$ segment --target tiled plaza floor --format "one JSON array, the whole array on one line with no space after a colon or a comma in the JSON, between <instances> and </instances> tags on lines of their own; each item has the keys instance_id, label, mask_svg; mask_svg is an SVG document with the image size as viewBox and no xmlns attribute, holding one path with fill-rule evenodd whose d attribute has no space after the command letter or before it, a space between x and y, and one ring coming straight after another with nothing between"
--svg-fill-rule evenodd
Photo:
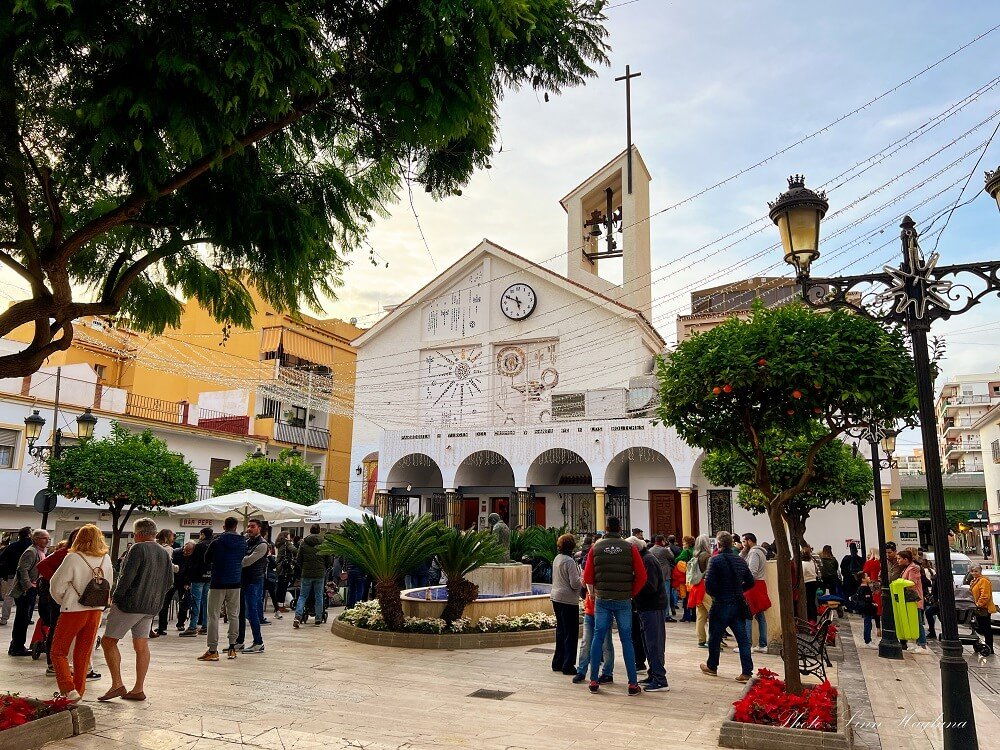
<instances>
[{"instance_id":1,"label":"tiled plaza floor","mask_svg":"<svg viewBox=\"0 0 1000 750\"><path fill-rule=\"evenodd\" d=\"M362 748L366 750L440 748L552 748L598 748L648 745L651 739L689 748L716 747L720 723L743 687L733 680L739 671L737 655L724 653L719 678L703 677L697 668L707 652L696 647L693 625L668 625L667 656L671 691L627 697L624 670L619 659L614 686L604 686L598 696L550 669L550 653L531 652L528 648L456 651L422 651L366 646L337 638L326 629L309 625L294 631L288 616L265 629L266 653L206 664L195 661L204 648L204 639L182 639L173 634L151 641L153 661L146 687L147 703L95 702L109 684L100 653L95 666L106 678L89 686L86 701L95 711L98 732L46 747L91 750L142 748L150 750L211 750L241 746L256 748ZM44 663L0 656L0 688L38 696L52 694L55 680L44 677ZM467 697L483 688L513 692L502 701ZM756 663L777 669L779 657L763 654ZM130 643L122 643L128 684Z\"/></svg>"},{"instance_id":2,"label":"tiled plaza floor","mask_svg":"<svg viewBox=\"0 0 1000 750\"><path fill-rule=\"evenodd\" d=\"M716 748L719 726L743 687L733 679L739 672L737 655L724 653L719 678L701 676L698 666L707 653L697 648L693 625L668 625L667 652L670 692L627 697L619 655L615 685L595 696L549 668L550 655L525 648L458 651L423 651L374 647L341 640L324 627L307 626L293 631L290 615L265 629L266 653L206 664L196 662L205 641L169 636L152 641L153 663L146 688L147 703L95 702L109 684L100 652L94 665L106 678L90 685L86 701L96 712L97 732L45 747L81 750L230 750L234 747L295 749L352 748L367 750L446 748L554 750L656 745ZM940 704L936 658L907 656L904 662L887 663L871 651L859 651L859 657L883 748L940 748L940 733L899 725L907 713L934 719ZM0 689L43 697L54 692L54 680L45 677L43 663L0 656ZM980 737L1000 737L1000 720L976 698ZM513 694L501 701L468 697L478 689L509 691ZM780 671L779 657L755 653L755 665ZM126 683L131 672L129 643L125 640ZM836 681L839 671L836 665L830 676Z\"/></svg>"}]
</instances>

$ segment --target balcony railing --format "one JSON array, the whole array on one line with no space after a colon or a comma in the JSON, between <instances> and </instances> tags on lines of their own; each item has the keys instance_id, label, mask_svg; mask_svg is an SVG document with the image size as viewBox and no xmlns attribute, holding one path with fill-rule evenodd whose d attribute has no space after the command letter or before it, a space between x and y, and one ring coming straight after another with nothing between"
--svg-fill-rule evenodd
<instances>
[{"instance_id":1,"label":"balcony railing","mask_svg":"<svg viewBox=\"0 0 1000 750\"><path fill-rule=\"evenodd\" d=\"M326 429L307 427L283 421L274 421L274 440L300 446L306 445L307 447L322 450L329 450L330 432Z\"/></svg>"},{"instance_id":2,"label":"balcony railing","mask_svg":"<svg viewBox=\"0 0 1000 750\"><path fill-rule=\"evenodd\" d=\"M995 464L1000 464L1000 440L994 440L991 444L992 457Z\"/></svg>"},{"instance_id":3,"label":"balcony railing","mask_svg":"<svg viewBox=\"0 0 1000 750\"><path fill-rule=\"evenodd\" d=\"M197 485L197 500L200 501L209 499L213 497L213 487L210 485ZM322 500L333 496L328 491L327 487L328 483L322 480L319 483L319 487L318 500Z\"/></svg>"},{"instance_id":4,"label":"balcony railing","mask_svg":"<svg viewBox=\"0 0 1000 750\"><path fill-rule=\"evenodd\" d=\"M199 409L198 414L197 426L208 429L240 435L249 435L250 418L246 415L239 416L203 409Z\"/></svg>"}]
</instances>

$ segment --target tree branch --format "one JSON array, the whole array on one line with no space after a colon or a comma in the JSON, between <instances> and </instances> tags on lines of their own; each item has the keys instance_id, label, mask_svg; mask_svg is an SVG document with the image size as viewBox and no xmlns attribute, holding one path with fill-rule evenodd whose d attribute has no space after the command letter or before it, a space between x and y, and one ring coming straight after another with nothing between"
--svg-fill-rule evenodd
<instances>
[{"instance_id":1,"label":"tree branch","mask_svg":"<svg viewBox=\"0 0 1000 750\"><path fill-rule=\"evenodd\" d=\"M65 262L82 246L96 237L136 217L144 206L152 200L175 192L237 152L291 125L317 106L323 100L317 97L300 103L283 116L249 131L229 145L190 164L157 187L153 195L134 193L117 207L92 220L69 236L59 248L53 260L57 262Z\"/></svg>"}]
</instances>

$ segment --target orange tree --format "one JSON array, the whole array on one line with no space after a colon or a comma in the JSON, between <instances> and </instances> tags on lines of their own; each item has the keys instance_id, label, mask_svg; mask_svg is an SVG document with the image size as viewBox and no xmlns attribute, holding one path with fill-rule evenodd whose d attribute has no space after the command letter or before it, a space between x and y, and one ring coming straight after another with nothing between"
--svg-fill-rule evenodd
<instances>
[{"instance_id":1,"label":"orange tree","mask_svg":"<svg viewBox=\"0 0 1000 750\"><path fill-rule=\"evenodd\" d=\"M786 525L790 522L794 499L805 492L816 475L818 454L846 431L873 421L887 423L911 415L916 409L913 363L900 332L886 329L868 318L839 311L818 313L796 304L770 310L757 304L747 320L732 319L713 329L683 342L657 365L662 394L658 416L690 444L707 451L728 450L746 466L746 484L759 493L773 532L777 550L778 582L786 686L790 692L801 692L795 636L791 568L791 546ZM787 481L778 481L780 462L789 440L802 440L800 474Z\"/></svg>"},{"instance_id":2,"label":"orange tree","mask_svg":"<svg viewBox=\"0 0 1000 750\"><path fill-rule=\"evenodd\" d=\"M872 469L868 460L858 455L844 442L835 439L817 451L813 467L813 476L805 489L790 500L784 510L793 556L805 541L806 524L811 512L836 504L863 505L871 496L873 485ZM703 474L714 484L739 487L738 505L756 514L767 512L767 499L754 487L751 466L736 452L728 447L708 451L702 466ZM770 468L772 487L782 490L795 486L804 471L805 457L812 440L823 428L818 422L805 434L782 440L779 434L771 441L776 449ZM800 562L796 562L797 579L792 584L800 589L796 604L797 616L806 618L805 591Z\"/></svg>"}]
</instances>

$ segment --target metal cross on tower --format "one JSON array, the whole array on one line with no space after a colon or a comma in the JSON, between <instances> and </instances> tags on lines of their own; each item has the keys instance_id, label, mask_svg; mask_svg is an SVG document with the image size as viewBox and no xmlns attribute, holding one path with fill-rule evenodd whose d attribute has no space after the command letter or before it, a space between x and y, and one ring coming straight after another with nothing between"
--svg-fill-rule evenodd
<instances>
[{"instance_id":1,"label":"metal cross on tower","mask_svg":"<svg viewBox=\"0 0 1000 750\"><path fill-rule=\"evenodd\" d=\"M616 77L615 81L625 81L626 95L626 115L627 137L627 190L628 194L632 194L632 147L631 124L631 103L630 99L631 83L631 79L641 76L641 72L631 73L629 65L626 65L625 76Z\"/></svg>"}]
</instances>

